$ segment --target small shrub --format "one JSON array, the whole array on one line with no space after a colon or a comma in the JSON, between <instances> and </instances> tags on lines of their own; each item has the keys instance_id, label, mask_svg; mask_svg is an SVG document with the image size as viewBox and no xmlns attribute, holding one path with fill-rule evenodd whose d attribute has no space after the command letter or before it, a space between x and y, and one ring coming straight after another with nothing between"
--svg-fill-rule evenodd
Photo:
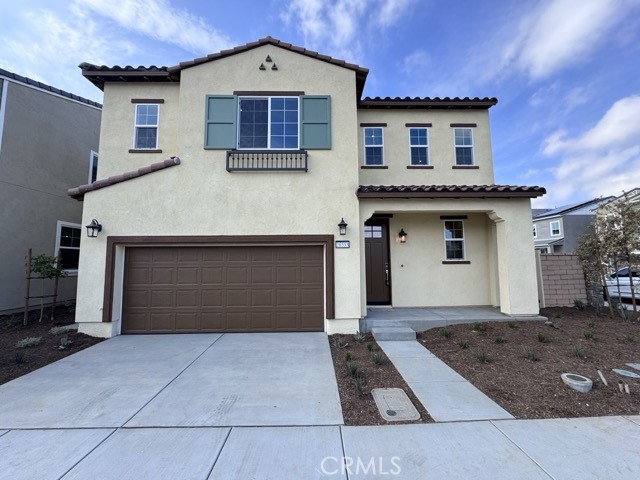
<instances>
[{"instance_id":1,"label":"small shrub","mask_svg":"<svg viewBox=\"0 0 640 480\"><path fill-rule=\"evenodd\" d=\"M349 374L353 377L356 377L358 368L356 364L352 362L348 362L347 365L347 370Z\"/></svg>"},{"instance_id":2,"label":"small shrub","mask_svg":"<svg viewBox=\"0 0 640 480\"><path fill-rule=\"evenodd\" d=\"M63 336L62 338L61 336L60 342L59 349L63 350L71 346L74 343L70 340L69 340L67 336Z\"/></svg>"},{"instance_id":3,"label":"small shrub","mask_svg":"<svg viewBox=\"0 0 640 480\"><path fill-rule=\"evenodd\" d=\"M16 342L16 348L26 348L38 345L41 341L42 337L28 337L23 339Z\"/></svg>"},{"instance_id":4,"label":"small shrub","mask_svg":"<svg viewBox=\"0 0 640 480\"><path fill-rule=\"evenodd\" d=\"M22 324L23 320L23 317L17 314L11 314L5 321L7 325L7 326L12 327Z\"/></svg>"},{"instance_id":5,"label":"small shrub","mask_svg":"<svg viewBox=\"0 0 640 480\"><path fill-rule=\"evenodd\" d=\"M635 343L635 337L633 335L629 334L625 334L624 337L625 340L630 343Z\"/></svg>"},{"instance_id":6,"label":"small shrub","mask_svg":"<svg viewBox=\"0 0 640 480\"><path fill-rule=\"evenodd\" d=\"M540 343L547 343L548 341L548 340L545 334L541 332L538 332L537 337L537 338Z\"/></svg>"},{"instance_id":7,"label":"small shrub","mask_svg":"<svg viewBox=\"0 0 640 480\"><path fill-rule=\"evenodd\" d=\"M589 330L584 332L583 335L586 340L592 340L595 338L593 332L592 332Z\"/></svg>"},{"instance_id":8,"label":"small shrub","mask_svg":"<svg viewBox=\"0 0 640 480\"><path fill-rule=\"evenodd\" d=\"M524 358L527 360L534 362L539 360L539 359L535 353L531 350L525 350L524 354Z\"/></svg>"},{"instance_id":9,"label":"small shrub","mask_svg":"<svg viewBox=\"0 0 640 480\"><path fill-rule=\"evenodd\" d=\"M554 315L554 318L559 319L563 318L563 314L562 313L558 313Z\"/></svg>"},{"instance_id":10,"label":"small shrub","mask_svg":"<svg viewBox=\"0 0 640 480\"><path fill-rule=\"evenodd\" d=\"M361 383L360 378L356 377L355 379L354 377L354 385L356 392L360 395L362 395L363 394L362 387Z\"/></svg>"},{"instance_id":11,"label":"small shrub","mask_svg":"<svg viewBox=\"0 0 640 480\"><path fill-rule=\"evenodd\" d=\"M345 360L346 362L350 362L352 360L352 356L350 352L346 352L345 355Z\"/></svg>"},{"instance_id":12,"label":"small shrub","mask_svg":"<svg viewBox=\"0 0 640 480\"><path fill-rule=\"evenodd\" d=\"M478 332L482 333L486 331L486 327L485 325L481 323L476 322L472 324L472 330Z\"/></svg>"},{"instance_id":13,"label":"small shrub","mask_svg":"<svg viewBox=\"0 0 640 480\"><path fill-rule=\"evenodd\" d=\"M22 364L24 361L24 357L23 353L19 352L16 352L15 355L15 364Z\"/></svg>"},{"instance_id":14,"label":"small shrub","mask_svg":"<svg viewBox=\"0 0 640 480\"><path fill-rule=\"evenodd\" d=\"M498 336L497 338L496 336L495 342L498 344L503 344L507 342L507 341L504 337L500 336Z\"/></svg>"},{"instance_id":15,"label":"small shrub","mask_svg":"<svg viewBox=\"0 0 640 480\"><path fill-rule=\"evenodd\" d=\"M344 338L340 337L341 338L337 338L334 343L337 348L340 349L344 349L348 347L348 344Z\"/></svg>"},{"instance_id":16,"label":"small shrub","mask_svg":"<svg viewBox=\"0 0 640 480\"><path fill-rule=\"evenodd\" d=\"M446 338L448 339L451 335L452 334L451 331L445 328L440 328L438 331L438 333L441 337Z\"/></svg>"},{"instance_id":17,"label":"small shrub","mask_svg":"<svg viewBox=\"0 0 640 480\"><path fill-rule=\"evenodd\" d=\"M572 347L571 352L573 356L577 358L583 359L585 358L583 346L579 344L577 344Z\"/></svg>"},{"instance_id":18,"label":"small shrub","mask_svg":"<svg viewBox=\"0 0 640 480\"><path fill-rule=\"evenodd\" d=\"M514 329L518 328L517 322L512 320L511 320L507 322L508 327L512 329Z\"/></svg>"},{"instance_id":19,"label":"small shrub","mask_svg":"<svg viewBox=\"0 0 640 480\"><path fill-rule=\"evenodd\" d=\"M52 327L49 331L49 333L56 336L63 333L68 332L68 328L67 328L63 326L54 326L56 327Z\"/></svg>"},{"instance_id":20,"label":"small shrub","mask_svg":"<svg viewBox=\"0 0 640 480\"><path fill-rule=\"evenodd\" d=\"M486 354L484 350L477 350L473 352L476 359L479 363L487 363L488 360Z\"/></svg>"},{"instance_id":21,"label":"small shrub","mask_svg":"<svg viewBox=\"0 0 640 480\"><path fill-rule=\"evenodd\" d=\"M595 327L596 325L596 321L594 319L590 319L587 323L588 327L591 329Z\"/></svg>"},{"instance_id":22,"label":"small shrub","mask_svg":"<svg viewBox=\"0 0 640 480\"><path fill-rule=\"evenodd\" d=\"M574 299L573 301L574 307L578 309L579 310L584 310L586 309L586 305L582 300L578 299Z\"/></svg>"},{"instance_id":23,"label":"small shrub","mask_svg":"<svg viewBox=\"0 0 640 480\"><path fill-rule=\"evenodd\" d=\"M372 352L377 349L375 347L372 343L368 343L366 346L366 347L369 352Z\"/></svg>"},{"instance_id":24,"label":"small shrub","mask_svg":"<svg viewBox=\"0 0 640 480\"><path fill-rule=\"evenodd\" d=\"M458 346L462 349L467 349L469 346L469 342L465 340L459 340L457 343Z\"/></svg>"},{"instance_id":25,"label":"small shrub","mask_svg":"<svg viewBox=\"0 0 640 480\"><path fill-rule=\"evenodd\" d=\"M354 338L355 342L360 343L362 343L364 340L364 335L359 331L358 331L354 334Z\"/></svg>"},{"instance_id":26,"label":"small shrub","mask_svg":"<svg viewBox=\"0 0 640 480\"><path fill-rule=\"evenodd\" d=\"M371 357L372 361L375 365L379 365L383 363L383 357L381 353L377 352L372 352Z\"/></svg>"}]
</instances>

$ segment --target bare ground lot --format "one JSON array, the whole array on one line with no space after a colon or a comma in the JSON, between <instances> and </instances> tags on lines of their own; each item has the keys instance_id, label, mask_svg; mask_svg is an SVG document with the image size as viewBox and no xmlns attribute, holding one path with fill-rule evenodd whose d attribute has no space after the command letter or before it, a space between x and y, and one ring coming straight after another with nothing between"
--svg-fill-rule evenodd
<instances>
[{"instance_id":1,"label":"bare ground lot","mask_svg":"<svg viewBox=\"0 0 640 480\"><path fill-rule=\"evenodd\" d=\"M74 330L56 335L49 333L50 328L74 323L74 311L72 307L61 306L56 308L54 322L50 320L49 310L47 307L45 318L39 323L39 311L31 311L27 327L22 325L22 314L0 316L0 385L81 350L98 343L104 339L92 337L78 333ZM23 348L16 347L16 342L29 337L41 337L40 343L34 346ZM58 348L63 337L72 342L69 346L63 349Z\"/></svg>"},{"instance_id":2,"label":"bare ground lot","mask_svg":"<svg viewBox=\"0 0 640 480\"><path fill-rule=\"evenodd\" d=\"M381 425L411 423L424 423L433 421L427 412L391 362L384 354L369 332L361 342L356 342L353 335L335 335L329 336L329 340L338 386L345 425ZM420 414L420 420L407 422L388 422L381 417L371 394L372 388L399 388L403 389ZM362 394L357 391L355 385L355 379L348 370L346 357L347 353L351 355L351 362L357 366L357 376L360 380ZM370 352L366 345L371 345L382 357L382 362L379 366L373 363ZM338 343L340 339L348 345L343 348L338 348Z\"/></svg>"},{"instance_id":3,"label":"bare ground lot","mask_svg":"<svg viewBox=\"0 0 640 480\"><path fill-rule=\"evenodd\" d=\"M556 329L538 321L519 321L511 324L500 322L482 324L474 329L472 325L454 325L446 328L450 335L447 339L438 328L419 334L418 339L423 345L517 418L548 418L640 414L640 380L621 376L610 371L615 368L638 372L624 364L630 362L640 363L640 323L637 319L629 321L596 315L595 310L588 307L584 311L573 308L548 308L540 312L560 328ZM591 379L594 384L592 391L584 394L572 390L562 382L560 375L565 372L578 373ZM618 393L618 379L630 385L631 395ZM610 384L604 387L595 370L600 369ZM486 364L477 359L483 352L486 357ZM545 343L539 340L538 333L545 336ZM583 358L573 353L582 350ZM469 343L467 348L460 347L465 342ZM595 337L589 340L587 331Z\"/></svg>"}]
</instances>

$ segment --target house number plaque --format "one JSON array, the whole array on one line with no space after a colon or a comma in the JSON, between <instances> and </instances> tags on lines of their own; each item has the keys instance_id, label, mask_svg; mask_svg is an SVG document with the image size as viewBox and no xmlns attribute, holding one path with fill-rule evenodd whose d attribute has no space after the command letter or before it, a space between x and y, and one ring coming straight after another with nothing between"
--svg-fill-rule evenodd
<instances>
[{"instance_id":1,"label":"house number plaque","mask_svg":"<svg viewBox=\"0 0 640 480\"><path fill-rule=\"evenodd\" d=\"M335 244L335 248L339 249L342 248L350 248L350 241L336 241Z\"/></svg>"}]
</instances>

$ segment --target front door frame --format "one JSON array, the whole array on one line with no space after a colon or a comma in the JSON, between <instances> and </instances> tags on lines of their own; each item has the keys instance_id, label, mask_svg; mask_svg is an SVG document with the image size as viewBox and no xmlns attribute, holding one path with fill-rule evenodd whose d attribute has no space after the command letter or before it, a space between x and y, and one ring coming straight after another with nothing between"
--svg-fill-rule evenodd
<instances>
[{"instance_id":1,"label":"front door frame","mask_svg":"<svg viewBox=\"0 0 640 480\"><path fill-rule=\"evenodd\" d=\"M388 301L384 301L371 303L368 298L367 292L368 290L366 283L366 272L365 275L365 290L366 306L392 306L392 286L391 258L389 223L389 217L385 216L379 216L375 215L365 221L365 226L383 226L383 239L384 247L386 250L386 255L389 272ZM365 273L367 268L367 263L366 248L367 238L364 239L365 245ZM383 262L384 260L384 254L383 256Z\"/></svg>"}]
</instances>

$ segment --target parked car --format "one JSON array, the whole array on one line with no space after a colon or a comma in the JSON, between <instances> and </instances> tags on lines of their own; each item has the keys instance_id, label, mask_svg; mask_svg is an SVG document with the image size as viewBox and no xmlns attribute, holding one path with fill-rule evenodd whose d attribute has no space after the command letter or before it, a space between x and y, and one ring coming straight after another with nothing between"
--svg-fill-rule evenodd
<instances>
[{"instance_id":1,"label":"parked car","mask_svg":"<svg viewBox=\"0 0 640 480\"><path fill-rule=\"evenodd\" d=\"M612 273L605 278L606 287L608 290L610 297L615 299L619 297L622 299L623 303L631 303L631 282L629 276L629 268L626 267ZM631 268L631 274L636 300L636 302L640 304L640 273L635 268ZM603 291L604 297L606 301L606 296Z\"/></svg>"}]
</instances>

